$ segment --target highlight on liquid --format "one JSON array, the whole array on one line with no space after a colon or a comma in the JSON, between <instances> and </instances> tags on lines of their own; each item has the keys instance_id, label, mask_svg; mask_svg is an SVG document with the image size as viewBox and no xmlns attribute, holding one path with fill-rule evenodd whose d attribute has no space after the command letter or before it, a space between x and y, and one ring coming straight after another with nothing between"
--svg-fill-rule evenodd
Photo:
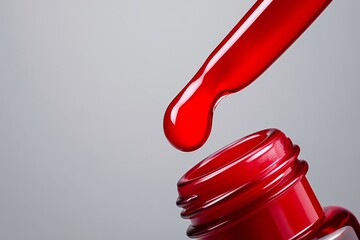
<instances>
[{"instance_id":1,"label":"highlight on liquid","mask_svg":"<svg viewBox=\"0 0 360 240\"><path fill-rule=\"evenodd\" d=\"M239 91L255 80L301 35L329 4L332 0L258 0L206 60L200 69L169 105L165 113L163 124L165 135L173 146L184 151L193 151L200 147L206 142L211 130L214 107L223 96Z\"/></svg>"}]
</instances>

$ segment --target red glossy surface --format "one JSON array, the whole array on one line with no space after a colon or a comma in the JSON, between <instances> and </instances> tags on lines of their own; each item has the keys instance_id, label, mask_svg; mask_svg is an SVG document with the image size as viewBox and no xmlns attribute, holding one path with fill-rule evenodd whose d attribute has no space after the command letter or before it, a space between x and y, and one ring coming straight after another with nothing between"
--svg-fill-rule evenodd
<instances>
[{"instance_id":1,"label":"red glossy surface","mask_svg":"<svg viewBox=\"0 0 360 240\"><path fill-rule=\"evenodd\" d=\"M335 207L322 209L305 176L308 168L306 162L298 160L299 147L293 144L281 131L273 129L258 132L243 138L231 144L208 157L185 174L179 181L178 186L179 196L177 204L184 209L182 213L183 217L191 220L191 225L188 230L188 236L204 240L236 240L245 239L250 240L275 239L313 239L324 236L347 225L352 226L360 238L359 225L355 217L347 210Z\"/></svg>"},{"instance_id":2,"label":"red glossy surface","mask_svg":"<svg viewBox=\"0 0 360 240\"><path fill-rule=\"evenodd\" d=\"M351 226L360 240L360 227L358 221L348 210L337 207L322 208L305 176L308 166L306 162L298 160L299 148L279 130L272 129L259 132L243 138L220 150L202 161L182 177L178 184L179 197L177 204L184 209L181 216L192 221L187 233L190 237L205 240L252 240L319 239L345 226ZM214 107L223 96L240 90L252 82L261 74L288 48L328 5L331 0L259 0L214 51L193 78L168 106L164 118L164 131L169 141L176 147L185 151L195 150L204 144L210 133Z\"/></svg>"},{"instance_id":3,"label":"red glossy surface","mask_svg":"<svg viewBox=\"0 0 360 240\"><path fill-rule=\"evenodd\" d=\"M217 102L225 95L241 90L257 78L282 54L321 13L332 0L258 0L255 4L211 54L197 73L175 98L166 110L164 118L164 131L169 141L177 148L184 151L192 151L203 145L207 139L211 130L213 110Z\"/></svg>"},{"instance_id":4,"label":"red glossy surface","mask_svg":"<svg viewBox=\"0 0 360 240\"><path fill-rule=\"evenodd\" d=\"M345 226L351 226L356 234L358 239L360 239L360 226L358 221L354 215L348 210L341 207L335 206L329 206L324 208L324 212L325 216L319 223L315 225L310 229L302 234L298 239L318 239L323 237L334 232L339 229L343 228ZM355 238L350 240L356 240Z\"/></svg>"}]
</instances>

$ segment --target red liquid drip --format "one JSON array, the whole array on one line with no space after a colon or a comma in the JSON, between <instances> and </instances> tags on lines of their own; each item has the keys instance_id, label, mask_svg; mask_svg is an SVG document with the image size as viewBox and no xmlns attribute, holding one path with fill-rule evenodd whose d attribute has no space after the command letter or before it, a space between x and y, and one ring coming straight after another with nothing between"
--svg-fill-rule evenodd
<instances>
[{"instance_id":1,"label":"red liquid drip","mask_svg":"<svg viewBox=\"0 0 360 240\"><path fill-rule=\"evenodd\" d=\"M164 131L169 141L177 148L184 151L192 151L202 146L208 138L211 130L213 110L217 102L225 95L236 92L247 86L263 73L306 29L319 15L332 0L258 0L254 5L211 54L197 73L175 98L167 108L164 118Z\"/></svg>"}]
</instances>

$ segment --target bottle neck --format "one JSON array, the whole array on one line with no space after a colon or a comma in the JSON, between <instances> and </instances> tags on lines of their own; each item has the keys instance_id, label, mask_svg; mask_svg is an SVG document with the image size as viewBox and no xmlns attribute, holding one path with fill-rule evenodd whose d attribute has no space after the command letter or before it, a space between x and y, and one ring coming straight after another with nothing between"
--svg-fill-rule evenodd
<instances>
[{"instance_id":1,"label":"bottle neck","mask_svg":"<svg viewBox=\"0 0 360 240\"><path fill-rule=\"evenodd\" d=\"M193 238L208 240L266 239L270 236L275 239L289 239L300 234L310 228L323 217L323 211L305 176L308 168L306 161L298 161L299 147L293 144L281 131L274 129L269 129L250 135L235 142L208 157L193 168L181 178L178 184L179 197L177 202L178 206L183 207L182 217L192 220L187 234Z\"/></svg>"}]
</instances>

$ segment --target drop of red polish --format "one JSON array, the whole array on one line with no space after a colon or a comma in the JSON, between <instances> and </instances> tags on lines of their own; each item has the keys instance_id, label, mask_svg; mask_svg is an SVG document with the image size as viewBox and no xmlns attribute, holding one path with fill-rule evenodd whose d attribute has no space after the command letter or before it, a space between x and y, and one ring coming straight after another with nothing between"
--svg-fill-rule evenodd
<instances>
[{"instance_id":1,"label":"drop of red polish","mask_svg":"<svg viewBox=\"0 0 360 240\"><path fill-rule=\"evenodd\" d=\"M327 0L315 1L311 0L301 1L277 0L264 0L256 2L253 6L211 54L200 69L169 105L165 113L163 124L165 135L173 146L184 151L193 151L202 146L208 138L211 130L214 107L222 97L240 90L247 86L262 74L307 28L325 8L331 2Z\"/></svg>"}]
</instances>

